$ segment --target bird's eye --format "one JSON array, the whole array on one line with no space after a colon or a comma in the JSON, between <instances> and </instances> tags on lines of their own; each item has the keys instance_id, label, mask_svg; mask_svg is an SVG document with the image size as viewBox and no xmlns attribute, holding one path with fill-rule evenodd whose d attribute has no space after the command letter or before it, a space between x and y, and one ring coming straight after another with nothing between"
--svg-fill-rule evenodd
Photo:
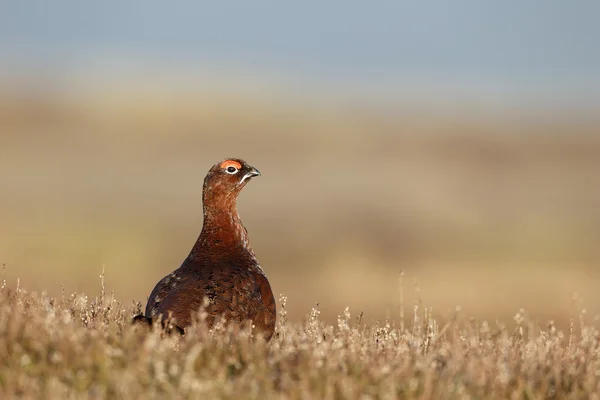
<instances>
[{"instance_id":1,"label":"bird's eye","mask_svg":"<svg viewBox=\"0 0 600 400\"><path fill-rule=\"evenodd\" d=\"M238 172L238 169L237 168L233 166L230 166L226 168L225 171L230 174L234 174Z\"/></svg>"}]
</instances>

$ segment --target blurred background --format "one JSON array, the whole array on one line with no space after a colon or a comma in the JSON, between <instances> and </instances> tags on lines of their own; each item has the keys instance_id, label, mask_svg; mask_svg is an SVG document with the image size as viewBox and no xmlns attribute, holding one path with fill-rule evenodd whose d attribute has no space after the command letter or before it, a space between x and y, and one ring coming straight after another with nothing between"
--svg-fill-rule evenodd
<instances>
[{"instance_id":1,"label":"blurred background","mask_svg":"<svg viewBox=\"0 0 600 400\"><path fill-rule=\"evenodd\" d=\"M277 296L288 296L289 319L301 320L315 303L330 322L348 305L352 313L365 312L365 321L399 317L399 274L403 271L406 315L419 298L437 314L449 316L459 305L466 315L508 321L522 307L544 323L548 319L567 321L584 306L593 317L600 309L600 250L600 48L599 2L517 1L492 2L306 1L296 4L260 0L252 2L74 2L12 1L0 5L0 264L5 263L7 284L52 294L84 292L91 297L100 294L100 273L105 268L106 289L127 305L145 299L158 280L181 264L202 228L201 188L206 170L225 157L241 157L263 172L243 192L238 205L254 248Z\"/></svg>"}]
</instances>

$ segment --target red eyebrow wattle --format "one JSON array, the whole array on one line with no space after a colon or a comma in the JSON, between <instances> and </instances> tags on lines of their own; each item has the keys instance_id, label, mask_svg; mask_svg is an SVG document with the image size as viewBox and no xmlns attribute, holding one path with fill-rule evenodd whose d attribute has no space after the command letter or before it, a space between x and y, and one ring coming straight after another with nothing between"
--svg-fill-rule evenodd
<instances>
[{"instance_id":1,"label":"red eyebrow wattle","mask_svg":"<svg viewBox=\"0 0 600 400\"><path fill-rule=\"evenodd\" d=\"M232 160L225 160L220 164L220 168L224 169L230 166L234 166L238 170L242 168L241 164L239 162Z\"/></svg>"}]
</instances>

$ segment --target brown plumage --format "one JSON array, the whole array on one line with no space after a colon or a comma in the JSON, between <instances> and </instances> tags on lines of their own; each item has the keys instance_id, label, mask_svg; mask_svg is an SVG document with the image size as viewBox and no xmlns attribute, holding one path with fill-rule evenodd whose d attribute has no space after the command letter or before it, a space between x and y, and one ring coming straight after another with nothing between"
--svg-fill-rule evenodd
<instances>
[{"instance_id":1,"label":"brown plumage","mask_svg":"<svg viewBox=\"0 0 600 400\"><path fill-rule=\"evenodd\" d=\"M249 244L247 232L238 215L236 204L239 193L252 177L261 175L258 170L239 159L227 159L213 166L204 179L203 196L203 227L200 235L190 253L181 266L158 282L149 297L144 317L138 315L136 322L150 321L160 316L163 320L170 317L177 327L184 328L191 324L199 310L204 306L207 314L206 322L209 327L223 317L227 322L240 323L251 320L255 327L266 339L270 339L274 331L276 316L275 301L268 281Z\"/></svg>"}]
</instances>

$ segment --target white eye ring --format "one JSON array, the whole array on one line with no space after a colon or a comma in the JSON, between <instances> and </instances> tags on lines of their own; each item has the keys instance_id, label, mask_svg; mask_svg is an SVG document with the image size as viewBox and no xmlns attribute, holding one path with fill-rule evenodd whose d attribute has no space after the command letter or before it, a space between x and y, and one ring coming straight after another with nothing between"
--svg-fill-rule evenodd
<instances>
[{"instance_id":1,"label":"white eye ring","mask_svg":"<svg viewBox=\"0 0 600 400\"><path fill-rule=\"evenodd\" d=\"M238 171L238 169L236 167L232 166L227 166L229 167L225 168L225 172L232 175L237 173Z\"/></svg>"}]
</instances>

